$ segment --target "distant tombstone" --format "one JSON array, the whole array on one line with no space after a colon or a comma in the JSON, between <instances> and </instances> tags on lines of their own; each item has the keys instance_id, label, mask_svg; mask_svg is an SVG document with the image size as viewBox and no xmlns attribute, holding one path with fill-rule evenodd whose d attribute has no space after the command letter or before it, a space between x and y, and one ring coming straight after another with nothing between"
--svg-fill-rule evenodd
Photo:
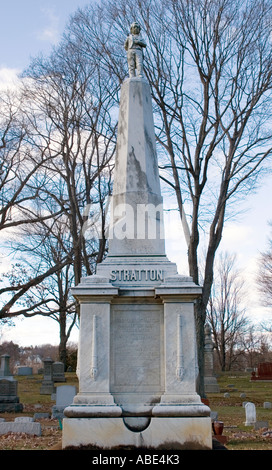
<instances>
[{"instance_id":1,"label":"distant tombstone","mask_svg":"<svg viewBox=\"0 0 272 470\"><path fill-rule=\"evenodd\" d=\"M211 333L211 329L208 324L205 327L205 336L204 359L205 363L204 376L204 382L205 392L210 393L219 393L220 389L217 383L216 377L214 376L213 355L214 344L212 340Z\"/></svg>"},{"instance_id":2,"label":"distant tombstone","mask_svg":"<svg viewBox=\"0 0 272 470\"><path fill-rule=\"evenodd\" d=\"M259 363L257 370L257 375L255 371L252 372L251 377L251 381L256 381L260 380L265 381L272 381L272 363L270 362Z\"/></svg>"},{"instance_id":3,"label":"distant tombstone","mask_svg":"<svg viewBox=\"0 0 272 470\"><path fill-rule=\"evenodd\" d=\"M268 409L272 408L272 403L270 402L264 402L263 405L264 408Z\"/></svg>"},{"instance_id":4,"label":"distant tombstone","mask_svg":"<svg viewBox=\"0 0 272 470\"><path fill-rule=\"evenodd\" d=\"M44 377L40 390L40 394L43 394L50 395L55 392L55 389L53 379L53 369L52 367L53 361L51 358L47 358L43 360L44 364Z\"/></svg>"},{"instance_id":5,"label":"distant tombstone","mask_svg":"<svg viewBox=\"0 0 272 470\"><path fill-rule=\"evenodd\" d=\"M53 365L53 381L56 382L65 382L66 380L64 372L64 364L61 362L54 362Z\"/></svg>"},{"instance_id":6,"label":"distant tombstone","mask_svg":"<svg viewBox=\"0 0 272 470\"><path fill-rule=\"evenodd\" d=\"M34 421L41 419L49 419L50 417L50 413L44 412L38 412L36 413L35 413L33 417Z\"/></svg>"},{"instance_id":7,"label":"distant tombstone","mask_svg":"<svg viewBox=\"0 0 272 470\"><path fill-rule=\"evenodd\" d=\"M9 365L10 357L8 354L5 354L1 356L1 362L0 373L0 377L12 377L12 374L11 374Z\"/></svg>"},{"instance_id":8,"label":"distant tombstone","mask_svg":"<svg viewBox=\"0 0 272 470\"><path fill-rule=\"evenodd\" d=\"M256 408L254 403L248 402L247 402L245 406L246 418L245 426L252 426L255 424L256 420Z\"/></svg>"},{"instance_id":9,"label":"distant tombstone","mask_svg":"<svg viewBox=\"0 0 272 470\"><path fill-rule=\"evenodd\" d=\"M56 403L57 404L52 407L52 417L55 418L62 419L64 415L63 413L65 408L73 403L74 396L76 395L77 391L75 386L65 385L64 386L60 386L56 387Z\"/></svg>"},{"instance_id":10,"label":"distant tombstone","mask_svg":"<svg viewBox=\"0 0 272 470\"><path fill-rule=\"evenodd\" d=\"M256 421L254 424L254 428L255 430L264 429L268 429L268 421Z\"/></svg>"},{"instance_id":11,"label":"distant tombstone","mask_svg":"<svg viewBox=\"0 0 272 470\"><path fill-rule=\"evenodd\" d=\"M24 366L19 366L17 369L17 375L24 376L33 375L33 371L32 367Z\"/></svg>"},{"instance_id":12,"label":"distant tombstone","mask_svg":"<svg viewBox=\"0 0 272 470\"><path fill-rule=\"evenodd\" d=\"M19 398L17 395L17 381L13 379L6 378L2 378L0 381L0 412L21 412L23 409L23 405L19 402Z\"/></svg>"},{"instance_id":13,"label":"distant tombstone","mask_svg":"<svg viewBox=\"0 0 272 470\"><path fill-rule=\"evenodd\" d=\"M33 422L34 420L34 418L32 417L16 417L14 420L14 422Z\"/></svg>"}]
</instances>

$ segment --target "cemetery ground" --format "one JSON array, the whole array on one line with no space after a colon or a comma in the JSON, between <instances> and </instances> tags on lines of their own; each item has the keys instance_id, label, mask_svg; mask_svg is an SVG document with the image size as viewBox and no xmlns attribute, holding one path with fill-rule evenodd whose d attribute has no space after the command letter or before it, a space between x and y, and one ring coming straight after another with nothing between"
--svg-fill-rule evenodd
<instances>
[{"instance_id":1,"label":"cemetery ground","mask_svg":"<svg viewBox=\"0 0 272 470\"><path fill-rule=\"evenodd\" d=\"M250 382L250 374L239 372L228 372L217 375L217 380L221 393L207 394L211 411L217 412L219 421L223 421L224 425L223 435L227 437L226 450L272 450L272 408L263 408L263 402L272 402L272 382ZM0 436L0 450L61 450L62 425L61 420L48 418L39 420L42 428L41 436L11 433ZM13 421L15 417L24 416L33 417L35 413L50 413L55 402L51 400L51 395L40 395L40 389L43 375L33 375L31 376L15 376L18 383L18 395L24 408L22 413L0 413L0 418L5 418L6 421ZM254 403L256 407L256 417L257 421L267 422L268 427L254 430L254 426L245 426L245 409L242 403L247 401ZM77 385L77 378L75 373L70 372L65 374L66 378L65 385Z\"/></svg>"}]
</instances>

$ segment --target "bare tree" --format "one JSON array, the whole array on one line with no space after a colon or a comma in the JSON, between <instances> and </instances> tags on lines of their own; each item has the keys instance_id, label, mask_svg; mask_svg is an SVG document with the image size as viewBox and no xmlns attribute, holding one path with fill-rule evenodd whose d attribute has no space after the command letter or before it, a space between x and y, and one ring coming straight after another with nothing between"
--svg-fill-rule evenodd
<instances>
[{"instance_id":1,"label":"bare tree","mask_svg":"<svg viewBox=\"0 0 272 470\"><path fill-rule=\"evenodd\" d=\"M245 308L242 303L244 285L235 266L236 257L226 252L219 255L214 275L214 281L211 294L207 308L207 319L211 325L214 341L219 363L222 371L231 369L233 362L237 360L237 351L239 350L240 338L246 333L249 322L245 314Z\"/></svg>"},{"instance_id":2,"label":"bare tree","mask_svg":"<svg viewBox=\"0 0 272 470\"><path fill-rule=\"evenodd\" d=\"M260 254L259 263L259 270L257 278L257 283L259 287L260 292L262 295L263 304L268 307L272 307L272 240L270 237L268 241L268 249ZM269 225L272 225L271 221Z\"/></svg>"},{"instance_id":3,"label":"bare tree","mask_svg":"<svg viewBox=\"0 0 272 470\"><path fill-rule=\"evenodd\" d=\"M49 316L58 322L60 327L60 357L65 363L67 342L78 313L77 305L69 295L70 286L79 282L82 275L95 273L96 264L102 261L106 248L105 226L106 208L106 200L111 191L112 158L115 147L116 119L111 115L111 109L115 106L105 89L103 83L105 78L99 69L91 62L85 60L64 41L48 58L37 57L24 75L25 86L23 90L24 104L24 117L28 130L28 139L31 143L32 156L43 156L42 162L28 185L28 190L32 197L31 206L33 213L41 212L41 217L32 218L31 223L20 226L18 238L8 244L20 263L20 269L12 270L5 279L10 281L2 290L4 304L1 310L2 317L22 315L28 317L39 314ZM87 219L98 213L100 218L101 234L99 239L82 232Z\"/></svg>"},{"instance_id":4,"label":"bare tree","mask_svg":"<svg viewBox=\"0 0 272 470\"><path fill-rule=\"evenodd\" d=\"M91 274L95 268L95 263L90 262L94 254L93 248L88 252L86 239L82 236L82 229L84 222L85 207L94 204L100 204L100 209L104 207L106 198L111 189L111 176L112 166L111 161L115 147L116 118L113 122L110 111L113 105L104 90L103 82L104 78L95 68L94 64L88 62L70 48L70 44L65 43L46 60L39 58L32 65L28 72L33 81L33 89L25 91L32 107L34 103L33 114L36 120L37 111L40 119L32 123L35 127L37 133L45 138L49 152L55 156L46 169L50 175L54 188L47 183L45 191L50 198L54 198L58 205L62 207L68 218L69 231L73 242L73 260L75 279L75 285L80 281L83 266L86 273ZM102 260L105 249L105 239L101 238L99 247L95 251L98 262Z\"/></svg>"},{"instance_id":5,"label":"bare tree","mask_svg":"<svg viewBox=\"0 0 272 470\"><path fill-rule=\"evenodd\" d=\"M236 0L175 1L171 2L146 0L122 0L118 4L110 0L99 6L95 5L79 11L71 21L69 28L74 46L80 48L87 58L94 54L100 59L103 68L116 83L122 79L126 65L123 50L123 41L132 19L140 22L148 43L145 58L145 72L151 86L161 161L161 178L174 190L181 219L187 231L189 273L199 285L199 247L203 245L200 228L208 237L203 282L203 294L196 306L196 318L199 350L200 392L204 396L203 370L204 328L207 307L213 282L213 271L216 253L221 241L226 216L234 215L241 197L245 198L265 168L265 163L272 153L271 109L272 61L271 34L271 4L266 0L241 2ZM188 221L183 221L186 213Z\"/></svg>"}]
</instances>

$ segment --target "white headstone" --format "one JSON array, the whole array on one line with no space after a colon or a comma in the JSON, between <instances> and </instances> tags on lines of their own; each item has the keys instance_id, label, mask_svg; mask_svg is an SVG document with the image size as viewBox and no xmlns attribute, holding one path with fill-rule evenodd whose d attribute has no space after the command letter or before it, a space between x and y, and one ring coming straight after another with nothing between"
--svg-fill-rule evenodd
<instances>
[{"instance_id":1,"label":"white headstone","mask_svg":"<svg viewBox=\"0 0 272 470\"><path fill-rule=\"evenodd\" d=\"M64 386L60 386L56 387L56 406L58 406L65 407L70 405L73 401L73 399L76 394L76 386L65 385Z\"/></svg>"},{"instance_id":2,"label":"white headstone","mask_svg":"<svg viewBox=\"0 0 272 470\"><path fill-rule=\"evenodd\" d=\"M253 426L256 421L256 408L254 403L248 402L247 402L245 406L246 418L245 426Z\"/></svg>"}]
</instances>

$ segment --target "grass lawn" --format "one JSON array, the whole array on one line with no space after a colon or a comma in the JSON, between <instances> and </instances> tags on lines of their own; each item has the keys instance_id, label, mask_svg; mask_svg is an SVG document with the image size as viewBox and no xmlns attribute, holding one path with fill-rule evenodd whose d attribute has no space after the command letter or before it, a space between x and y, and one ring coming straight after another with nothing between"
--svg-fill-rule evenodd
<instances>
[{"instance_id":1,"label":"grass lawn","mask_svg":"<svg viewBox=\"0 0 272 470\"><path fill-rule=\"evenodd\" d=\"M229 440L225 446L228 450L272 450L272 409L264 409L262 404L266 401L272 402L272 382L250 382L250 374L236 372L222 373L216 378L220 389L220 393L207 395L211 410L218 412L218 420L223 421L224 425L223 435ZM11 434L0 436L0 450L41 450L59 448L61 441L61 421L54 419L42 419L41 423L42 427L42 436L32 436ZM40 395L40 389L43 377L39 375L31 376L15 376L18 383L18 395L24 406L23 413L0 413L0 417L4 418L8 421L13 421L16 416L32 416L37 412L46 412L51 413L52 407L55 403L49 395ZM270 436L264 434L268 429L254 430L254 426L245 426L245 409L242 405L244 401L253 402L256 406L257 421L266 421L271 432ZM66 373L66 385L77 385L77 378L75 373ZM225 392L229 392L230 398L223 397ZM245 398L240 397L241 393L245 393ZM60 382L56 386L65 384Z\"/></svg>"},{"instance_id":2,"label":"grass lawn","mask_svg":"<svg viewBox=\"0 0 272 470\"><path fill-rule=\"evenodd\" d=\"M254 426L245 426L246 417L243 402L249 401L255 404L257 421L266 421L268 424L268 429L272 431L272 409L267 409L263 408L263 404L266 400L272 402L272 382L250 382L250 373L229 372L227 373L221 373L217 379L218 384L220 388L220 393L214 394L208 394L210 410L218 412L218 420L223 421L224 425L223 435L229 439L225 447L230 450L272 450L272 432L270 437L268 437L267 429L254 430ZM229 393L229 398L224 397L225 392ZM245 398L239 397L243 392L246 396ZM228 386L233 384L233 388Z\"/></svg>"}]
</instances>

